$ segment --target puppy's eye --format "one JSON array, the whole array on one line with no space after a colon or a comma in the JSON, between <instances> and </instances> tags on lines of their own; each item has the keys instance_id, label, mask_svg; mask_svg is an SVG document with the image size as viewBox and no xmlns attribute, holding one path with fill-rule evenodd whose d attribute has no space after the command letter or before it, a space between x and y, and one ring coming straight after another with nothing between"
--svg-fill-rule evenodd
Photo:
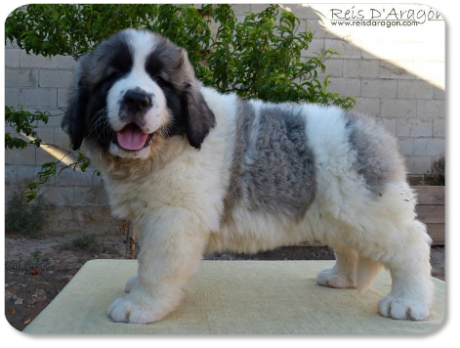
<instances>
[{"instance_id":1,"label":"puppy's eye","mask_svg":"<svg viewBox=\"0 0 460 348\"><path fill-rule=\"evenodd\" d=\"M108 72L107 75L109 79L113 79L118 78L124 76L124 73L119 70L115 68L111 68Z\"/></svg>"},{"instance_id":2,"label":"puppy's eye","mask_svg":"<svg viewBox=\"0 0 460 348\"><path fill-rule=\"evenodd\" d=\"M159 84L162 85L170 84L170 81L168 75L164 73L160 73L162 74L154 75L153 74L152 79Z\"/></svg>"},{"instance_id":3,"label":"puppy's eye","mask_svg":"<svg viewBox=\"0 0 460 348\"><path fill-rule=\"evenodd\" d=\"M162 84L166 83L165 79L160 76L157 76L153 77L153 80L160 84Z\"/></svg>"},{"instance_id":4,"label":"puppy's eye","mask_svg":"<svg viewBox=\"0 0 460 348\"><path fill-rule=\"evenodd\" d=\"M111 73L111 77L118 78L116 77L120 77L124 75L123 73L117 70L115 70Z\"/></svg>"}]
</instances>

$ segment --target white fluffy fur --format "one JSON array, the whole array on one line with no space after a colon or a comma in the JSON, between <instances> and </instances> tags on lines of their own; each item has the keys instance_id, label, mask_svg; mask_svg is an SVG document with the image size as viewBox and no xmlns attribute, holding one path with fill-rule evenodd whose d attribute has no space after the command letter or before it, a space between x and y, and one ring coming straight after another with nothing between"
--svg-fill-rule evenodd
<instances>
[{"instance_id":1,"label":"white fluffy fur","mask_svg":"<svg viewBox=\"0 0 460 348\"><path fill-rule=\"evenodd\" d=\"M199 151L189 146L185 138L175 137L168 139L160 151L152 154L148 147L136 156L144 159L123 167L98 152L90 153L92 160L102 171L114 215L132 220L141 246L139 258L139 276L129 279L126 285L127 295L114 301L108 309L108 314L114 321L144 324L159 321L176 308L181 299L183 289L197 270L203 253L227 249L238 252L255 252L306 241L319 240L333 247L337 256L337 264L331 269L318 274L318 284L337 288L368 287L379 271L382 264L391 271L393 282L391 293L379 302L379 314L389 318L422 320L428 317L432 296L432 285L430 277L429 248L430 239L423 224L414 219L415 196L406 182L389 182L383 189L383 196L376 200L366 187L364 180L352 167L354 154L348 141L343 113L339 108L314 105L290 105L285 107L298 109L307 119L305 132L315 159L317 186L315 198L301 222L281 216L248 210L243 198L229 213L231 218L223 222L224 200L229 184L235 139L237 99L235 95L222 95L211 89L202 88L202 92L209 107L216 117L216 127L211 130ZM146 54L154 43L146 39L140 46L145 47L145 52L136 52L136 63L131 75L121 83L114 85L108 97L109 118L114 129L121 129L116 102L120 91L139 86L148 91L154 89L157 107L156 114L148 115L150 131L156 130L164 121L167 111L158 86L148 78L142 64ZM253 105L259 109L263 103L254 100ZM125 157L114 148L112 154Z\"/></svg>"}]
</instances>

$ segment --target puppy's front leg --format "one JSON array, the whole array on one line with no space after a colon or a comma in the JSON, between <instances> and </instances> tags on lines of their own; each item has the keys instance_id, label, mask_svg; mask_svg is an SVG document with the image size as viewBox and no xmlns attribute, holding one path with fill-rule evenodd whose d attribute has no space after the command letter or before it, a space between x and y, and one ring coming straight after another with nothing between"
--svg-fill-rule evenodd
<instances>
[{"instance_id":1,"label":"puppy's front leg","mask_svg":"<svg viewBox=\"0 0 460 348\"><path fill-rule=\"evenodd\" d=\"M137 281L132 282L130 292L125 297L116 299L109 307L108 314L115 322L121 322L141 324L153 323L160 320L175 309L182 297L182 290L191 278L197 269L209 235L206 228L199 218L187 211L180 208L168 208L156 212L143 221L141 219L135 226L140 236L139 273Z\"/></svg>"}]
</instances>

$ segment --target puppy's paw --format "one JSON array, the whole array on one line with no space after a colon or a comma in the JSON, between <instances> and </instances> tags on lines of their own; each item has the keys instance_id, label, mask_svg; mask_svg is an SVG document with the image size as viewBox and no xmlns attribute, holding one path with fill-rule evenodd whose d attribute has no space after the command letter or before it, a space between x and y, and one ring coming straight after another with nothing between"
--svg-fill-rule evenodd
<instances>
[{"instance_id":1,"label":"puppy's paw","mask_svg":"<svg viewBox=\"0 0 460 348\"><path fill-rule=\"evenodd\" d=\"M389 318L400 320L408 320L419 321L427 319L430 313L429 305L420 300L402 296L397 296L389 295L379 301L379 313L383 316Z\"/></svg>"},{"instance_id":2,"label":"puppy's paw","mask_svg":"<svg viewBox=\"0 0 460 348\"><path fill-rule=\"evenodd\" d=\"M319 273L317 277L317 281L319 285L334 288L356 288L356 281L353 277L343 274L337 273L335 269L327 269L329 270L324 270Z\"/></svg>"},{"instance_id":3,"label":"puppy's paw","mask_svg":"<svg viewBox=\"0 0 460 348\"><path fill-rule=\"evenodd\" d=\"M136 275L131 277L127 280L125 288L125 292L129 293L139 282L139 280L138 275Z\"/></svg>"},{"instance_id":4,"label":"puppy's paw","mask_svg":"<svg viewBox=\"0 0 460 348\"><path fill-rule=\"evenodd\" d=\"M108 316L115 322L119 323L142 324L148 324L153 323L162 319L174 310L179 303L181 297L173 293L167 293L162 296L157 292L156 296L152 296L150 292L146 291L138 282L137 286L133 287L130 293L124 297L118 298L110 305L107 311Z\"/></svg>"},{"instance_id":5,"label":"puppy's paw","mask_svg":"<svg viewBox=\"0 0 460 348\"><path fill-rule=\"evenodd\" d=\"M125 323L140 324L147 324L152 323L161 319L162 318L157 316L153 309L146 305L137 302L132 299L126 297L116 299L109 307L107 312L110 318L115 322Z\"/></svg>"}]
</instances>

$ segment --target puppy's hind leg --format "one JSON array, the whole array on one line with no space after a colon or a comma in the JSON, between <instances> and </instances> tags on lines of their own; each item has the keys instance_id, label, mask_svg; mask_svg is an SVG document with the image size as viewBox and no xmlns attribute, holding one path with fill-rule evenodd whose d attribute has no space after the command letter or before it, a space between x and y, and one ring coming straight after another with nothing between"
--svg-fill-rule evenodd
<instances>
[{"instance_id":1,"label":"puppy's hind leg","mask_svg":"<svg viewBox=\"0 0 460 348\"><path fill-rule=\"evenodd\" d=\"M336 262L332 269L323 270L318 274L317 281L319 285L326 286L333 288L355 288L357 284L357 276L356 274L359 256L358 256L357 252L349 248L341 246L335 246L334 250L336 257Z\"/></svg>"},{"instance_id":2,"label":"puppy's hind leg","mask_svg":"<svg viewBox=\"0 0 460 348\"><path fill-rule=\"evenodd\" d=\"M431 278L430 251L430 247L429 243L430 239L426 232L426 227L420 222L415 220L406 224L404 231L401 231L401 238L393 244L393 250L388 250L386 255L383 256L382 261L390 271L392 278L392 289L389 295L379 301L379 312L382 316L394 319L419 320L424 320L429 316L433 295L433 284Z\"/></svg>"}]
</instances>

